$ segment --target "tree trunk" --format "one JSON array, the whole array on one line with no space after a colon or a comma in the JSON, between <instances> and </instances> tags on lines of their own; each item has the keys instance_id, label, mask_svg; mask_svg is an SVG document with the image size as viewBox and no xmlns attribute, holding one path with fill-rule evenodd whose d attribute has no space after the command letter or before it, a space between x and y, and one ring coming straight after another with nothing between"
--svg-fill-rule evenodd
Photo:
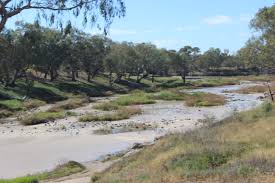
<instances>
[{"instance_id":1,"label":"tree trunk","mask_svg":"<svg viewBox=\"0 0 275 183\"><path fill-rule=\"evenodd\" d=\"M47 79L48 72L45 72L44 77L44 79Z\"/></svg>"},{"instance_id":2,"label":"tree trunk","mask_svg":"<svg viewBox=\"0 0 275 183\"><path fill-rule=\"evenodd\" d=\"M142 79L146 78L148 75L149 74L143 74L141 77L137 78L137 83L140 83Z\"/></svg>"},{"instance_id":3,"label":"tree trunk","mask_svg":"<svg viewBox=\"0 0 275 183\"><path fill-rule=\"evenodd\" d=\"M95 69L92 73L91 79L92 77L92 79L99 73L100 69L99 67L98 69Z\"/></svg>"},{"instance_id":4,"label":"tree trunk","mask_svg":"<svg viewBox=\"0 0 275 183\"><path fill-rule=\"evenodd\" d=\"M112 74L113 74L111 70L109 73L109 85L112 86L113 85L113 81Z\"/></svg>"},{"instance_id":5,"label":"tree trunk","mask_svg":"<svg viewBox=\"0 0 275 183\"><path fill-rule=\"evenodd\" d=\"M50 71L50 80L51 82L55 80L57 78L58 74L52 69Z\"/></svg>"},{"instance_id":6,"label":"tree trunk","mask_svg":"<svg viewBox=\"0 0 275 183\"><path fill-rule=\"evenodd\" d=\"M72 71L72 81L76 81L75 75L75 71L73 69Z\"/></svg>"},{"instance_id":7,"label":"tree trunk","mask_svg":"<svg viewBox=\"0 0 275 183\"><path fill-rule=\"evenodd\" d=\"M91 73L89 72L87 72L87 81L90 82L91 82Z\"/></svg>"},{"instance_id":8,"label":"tree trunk","mask_svg":"<svg viewBox=\"0 0 275 183\"><path fill-rule=\"evenodd\" d=\"M16 69L12 80L10 84L10 86L15 86L15 81L16 83L17 77L19 72L18 69Z\"/></svg>"},{"instance_id":9,"label":"tree trunk","mask_svg":"<svg viewBox=\"0 0 275 183\"><path fill-rule=\"evenodd\" d=\"M154 83L155 79L155 75L153 74L152 73L151 82Z\"/></svg>"},{"instance_id":10,"label":"tree trunk","mask_svg":"<svg viewBox=\"0 0 275 183\"><path fill-rule=\"evenodd\" d=\"M183 82L184 85L186 85L186 72L185 71L181 71L181 75Z\"/></svg>"}]
</instances>

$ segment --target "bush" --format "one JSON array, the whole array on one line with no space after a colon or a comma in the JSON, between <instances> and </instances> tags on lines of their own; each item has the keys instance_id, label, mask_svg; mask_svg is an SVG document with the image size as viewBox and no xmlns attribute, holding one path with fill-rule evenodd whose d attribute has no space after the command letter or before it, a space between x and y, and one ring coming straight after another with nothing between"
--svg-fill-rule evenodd
<instances>
[{"instance_id":1,"label":"bush","mask_svg":"<svg viewBox=\"0 0 275 183\"><path fill-rule=\"evenodd\" d=\"M87 102L87 100L79 98L72 98L74 99L70 99L66 101L61 102L54 106L47 111L52 112L61 112L59 111L74 109L82 106L86 104Z\"/></svg>"},{"instance_id":2,"label":"bush","mask_svg":"<svg viewBox=\"0 0 275 183\"><path fill-rule=\"evenodd\" d=\"M157 95L153 95L150 97L156 100L184 100L185 98L185 94L183 93L168 91L162 91L162 92L155 94Z\"/></svg>"},{"instance_id":3,"label":"bush","mask_svg":"<svg viewBox=\"0 0 275 183\"><path fill-rule=\"evenodd\" d=\"M27 109L31 109L36 108L42 106L46 104L46 102L36 99L31 99L33 100L28 100L24 102L24 107Z\"/></svg>"},{"instance_id":4,"label":"bush","mask_svg":"<svg viewBox=\"0 0 275 183\"><path fill-rule=\"evenodd\" d=\"M226 98L224 96L220 95L213 94L211 93L197 92L192 94L187 97L186 98L186 104L189 106L215 106L224 105L226 102Z\"/></svg>"},{"instance_id":5,"label":"bush","mask_svg":"<svg viewBox=\"0 0 275 183\"><path fill-rule=\"evenodd\" d=\"M93 107L94 109L106 111L110 111L117 110L121 108L118 104L110 102L106 102L104 103L98 104Z\"/></svg>"},{"instance_id":6,"label":"bush","mask_svg":"<svg viewBox=\"0 0 275 183\"><path fill-rule=\"evenodd\" d=\"M73 161L70 161L62 165L57 166L55 169L49 172L46 172L39 175L38 176L40 180L55 179L62 177L68 176L70 175L84 171L86 168L81 164L77 162Z\"/></svg>"},{"instance_id":7,"label":"bush","mask_svg":"<svg viewBox=\"0 0 275 183\"><path fill-rule=\"evenodd\" d=\"M24 109L23 102L19 100L14 99L12 100L4 100L0 101L0 109L5 109L11 111L23 110Z\"/></svg>"},{"instance_id":8,"label":"bush","mask_svg":"<svg viewBox=\"0 0 275 183\"><path fill-rule=\"evenodd\" d=\"M47 122L56 120L57 119L63 118L65 117L65 113L63 112L39 112L32 114L32 115L22 119L21 121L23 125L35 125L43 123L47 123Z\"/></svg>"},{"instance_id":9,"label":"bush","mask_svg":"<svg viewBox=\"0 0 275 183\"><path fill-rule=\"evenodd\" d=\"M130 108L123 108L119 110L114 113L110 114L101 115L87 114L79 118L81 119L78 119L82 122L99 121L117 121L125 119L129 119L130 117L134 115L142 113L140 108L136 108L132 107Z\"/></svg>"},{"instance_id":10,"label":"bush","mask_svg":"<svg viewBox=\"0 0 275 183\"><path fill-rule=\"evenodd\" d=\"M155 101L151 99L150 100L150 95L147 94L143 92L137 92L126 96L122 96L115 100L114 103L116 103L118 105L123 106L134 105L147 104L151 104L155 103Z\"/></svg>"},{"instance_id":11,"label":"bush","mask_svg":"<svg viewBox=\"0 0 275 183\"><path fill-rule=\"evenodd\" d=\"M272 111L273 109L273 107L271 103L267 102L268 103L264 103L262 107L264 112L267 113Z\"/></svg>"}]
</instances>

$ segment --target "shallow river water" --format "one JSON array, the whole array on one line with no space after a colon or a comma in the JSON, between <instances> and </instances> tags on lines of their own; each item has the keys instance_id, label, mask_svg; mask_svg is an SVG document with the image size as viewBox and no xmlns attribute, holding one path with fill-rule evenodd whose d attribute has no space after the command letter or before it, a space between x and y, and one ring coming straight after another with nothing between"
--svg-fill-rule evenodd
<instances>
[{"instance_id":1,"label":"shallow river water","mask_svg":"<svg viewBox=\"0 0 275 183\"><path fill-rule=\"evenodd\" d=\"M124 150L130 147L135 143L152 142L156 137L171 131L182 131L191 130L197 127L198 120L210 116L215 116L218 120L228 116L235 110L241 111L248 110L257 106L263 102L257 98L262 94L245 95L233 93L223 93L227 90L234 90L249 85L236 85L193 90L225 95L228 99L228 103L224 106L210 107L186 107L182 101L160 101L155 104L149 105L142 105L140 106L143 111L142 115L133 116L131 119L107 123L113 125L117 125L125 123L144 123L157 124L158 128L156 130L137 132L110 134L112 135L95 135L93 131L103 126L90 124L84 126L77 122L76 118L71 118L58 120L52 125L38 125L34 127L24 127L16 123L4 124L0 124L0 178L11 178L39 172L51 169L57 165L65 162L71 160L82 162L92 161L97 159L102 156ZM62 125L75 124L74 127L65 131L60 130L54 131L59 124ZM91 110L90 106L84 110Z\"/></svg>"}]
</instances>

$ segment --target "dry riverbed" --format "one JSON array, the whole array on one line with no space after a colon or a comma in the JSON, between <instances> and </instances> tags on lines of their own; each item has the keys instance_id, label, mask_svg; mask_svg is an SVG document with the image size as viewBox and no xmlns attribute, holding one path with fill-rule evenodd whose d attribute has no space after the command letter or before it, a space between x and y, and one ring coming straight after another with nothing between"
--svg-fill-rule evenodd
<instances>
[{"instance_id":1,"label":"dry riverbed","mask_svg":"<svg viewBox=\"0 0 275 183\"><path fill-rule=\"evenodd\" d=\"M249 86L255 84L245 83L247 84L220 87L199 89L194 91L201 91L225 95L228 101L225 106L207 107L188 107L181 101L158 101L154 104L142 105L137 106L142 109L142 114L133 116L129 119L119 121L107 122L78 122L79 117L88 113L101 114L108 113L93 109L93 106L99 103L113 100L117 97L94 98L92 102L83 107L71 110L77 116L71 116L48 123L31 126L23 126L14 118L4 119L0 125L0 178L11 178L39 172L51 169L57 165L70 160L81 162L93 162L89 164L96 164L94 161L103 156L109 154L124 150L130 147L135 143L153 142L155 138L170 132L191 130L199 126L202 119L213 117L218 120L227 117L235 111L247 110L256 107L263 101L258 98L263 94L248 94L226 93L224 91L236 90L240 88ZM130 132L125 132L121 129L128 125L126 124L141 124L145 126L144 130L130 130ZM34 112L47 110L53 105L47 105L29 113L21 114L24 115L29 115ZM112 129L112 134L103 134L94 133L104 129Z\"/></svg>"}]
</instances>

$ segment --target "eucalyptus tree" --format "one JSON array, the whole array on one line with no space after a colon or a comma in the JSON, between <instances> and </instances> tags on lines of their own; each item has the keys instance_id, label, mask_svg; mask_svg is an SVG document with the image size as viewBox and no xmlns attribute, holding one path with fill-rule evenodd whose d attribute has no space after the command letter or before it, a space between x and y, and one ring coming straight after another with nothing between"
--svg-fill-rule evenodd
<instances>
[{"instance_id":1,"label":"eucalyptus tree","mask_svg":"<svg viewBox=\"0 0 275 183\"><path fill-rule=\"evenodd\" d=\"M176 71L179 73L182 79L184 84L186 84L186 77L190 71L194 70L196 66L195 67L195 63L199 56L200 50L198 47L185 46L179 50L178 53L181 57L181 59L178 59L174 61L174 65L176 65L177 69Z\"/></svg>"},{"instance_id":2,"label":"eucalyptus tree","mask_svg":"<svg viewBox=\"0 0 275 183\"><path fill-rule=\"evenodd\" d=\"M65 13L77 17L83 17L83 24L91 23L92 24L97 24L100 26L97 20L100 18L104 20L104 31L106 32L115 17L120 17L125 15L125 5L123 0L0 0L0 32L2 32L8 20L14 16L18 15L27 10L33 10L37 12L38 18L43 17L50 24L56 23L62 25Z\"/></svg>"},{"instance_id":3,"label":"eucalyptus tree","mask_svg":"<svg viewBox=\"0 0 275 183\"><path fill-rule=\"evenodd\" d=\"M87 35L84 33L76 29L71 29L68 33L64 35L64 39L62 43L63 48L64 52L63 51L64 64L64 68L70 76L72 81L76 81L76 79L78 76L78 72L80 71L81 67L81 60L83 59L82 50L83 44L85 44L85 40L87 39Z\"/></svg>"},{"instance_id":4,"label":"eucalyptus tree","mask_svg":"<svg viewBox=\"0 0 275 183\"><path fill-rule=\"evenodd\" d=\"M103 60L109 49L109 44L110 40L102 36L92 36L83 41L82 46L80 52L81 50L80 58L81 56L81 64L82 70L86 72L87 76L87 81L90 82L99 72L104 70Z\"/></svg>"},{"instance_id":5,"label":"eucalyptus tree","mask_svg":"<svg viewBox=\"0 0 275 183\"><path fill-rule=\"evenodd\" d=\"M271 70L274 74L275 70L275 5L274 5L270 7L265 7L259 10L251 22L251 27L257 31L261 32L260 33L259 39L263 41L261 41L262 52L262 56L266 58L265 63L265 67L269 70Z\"/></svg>"},{"instance_id":6,"label":"eucalyptus tree","mask_svg":"<svg viewBox=\"0 0 275 183\"><path fill-rule=\"evenodd\" d=\"M257 38L254 37L254 38L249 39L243 48L240 49L237 53L237 57L241 63L242 62L244 64L245 68L258 74L260 74L265 66L267 61L266 53L265 51L265 47L263 44L261 39Z\"/></svg>"},{"instance_id":7,"label":"eucalyptus tree","mask_svg":"<svg viewBox=\"0 0 275 183\"><path fill-rule=\"evenodd\" d=\"M110 50L105 59L105 63L104 63L106 71L110 72L109 73L109 83L111 86L114 82L118 82L121 81L122 77L126 75L130 69L130 67L132 60L135 57L130 57L134 55L133 50L130 48L129 43L125 42L121 43L113 43L111 46ZM114 76L115 73L115 78Z\"/></svg>"},{"instance_id":8,"label":"eucalyptus tree","mask_svg":"<svg viewBox=\"0 0 275 183\"><path fill-rule=\"evenodd\" d=\"M137 44L135 47L136 55L137 53L137 58L135 64L135 72L134 72L136 76L136 82L140 84L141 80L149 76L150 72L150 70L152 70L151 62L155 60L156 54L156 46L150 43L140 43L142 44Z\"/></svg>"}]
</instances>

